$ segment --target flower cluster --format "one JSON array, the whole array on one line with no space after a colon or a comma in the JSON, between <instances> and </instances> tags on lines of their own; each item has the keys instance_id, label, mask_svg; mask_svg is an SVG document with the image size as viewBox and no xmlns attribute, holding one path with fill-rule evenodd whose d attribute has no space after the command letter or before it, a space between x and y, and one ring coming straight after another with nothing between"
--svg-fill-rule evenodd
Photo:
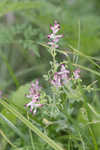
<instances>
[{"instance_id":1,"label":"flower cluster","mask_svg":"<svg viewBox=\"0 0 100 150\"><path fill-rule=\"evenodd\" d=\"M60 26L57 22L56 20L54 23L54 26L50 25L50 29L52 30L52 33L48 35L48 37L50 41L49 43L48 41L49 46L50 44L52 48L58 48L59 47L57 43L60 41L58 40L64 36L62 35L56 35L56 33L60 30Z\"/></svg>"},{"instance_id":2,"label":"flower cluster","mask_svg":"<svg viewBox=\"0 0 100 150\"><path fill-rule=\"evenodd\" d=\"M61 87L61 78L59 74L58 73L57 71L54 75L54 79L52 81L51 79L51 84L57 87L57 88L60 87Z\"/></svg>"},{"instance_id":3,"label":"flower cluster","mask_svg":"<svg viewBox=\"0 0 100 150\"><path fill-rule=\"evenodd\" d=\"M54 75L54 79L52 81L51 79L51 84L53 84L56 88L57 86L57 88L62 86L62 84L65 84L69 79L69 75L70 71L66 69L64 65L62 63L60 71L55 73Z\"/></svg>"},{"instance_id":4,"label":"flower cluster","mask_svg":"<svg viewBox=\"0 0 100 150\"><path fill-rule=\"evenodd\" d=\"M80 78L80 69L77 69L74 71L72 77L70 71L67 69L66 68L64 64L62 64L60 69L57 73L56 71L55 73L52 80L50 81L53 86L57 88L61 87L62 86L67 84L69 80L74 80L72 79L76 80ZM39 86L39 82L37 79L36 82L31 84L31 88L29 90L29 94L26 95L27 99L28 98L32 100L27 104L24 106L29 107L30 107L30 111L34 113L32 114L36 114L38 108L42 107L44 105L40 103L40 97L41 87ZM52 30L52 33L48 35L48 37L50 41L48 43L53 49L54 51L56 47L57 49L58 47L58 43L61 37L62 39L63 35L57 35L57 33L60 29L60 26L55 20L54 25L55 26L50 25L50 29ZM1 94L0 97L2 94L1 92Z\"/></svg>"},{"instance_id":5,"label":"flower cluster","mask_svg":"<svg viewBox=\"0 0 100 150\"><path fill-rule=\"evenodd\" d=\"M60 71L55 73L53 79L52 81L51 79L51 84L57 88L61 87L61 86L66 84L68 80L71 80L70 76L69 78L70 71L65 68L65 64L64 66L62 63ZM79 78L80 78L79 72L80 74L80 69L76 69L73 73L75 81L76 80Z\"/></svg>"},{"instance_id":6,"label":"flower cluster","mask_svg":"<svg viewBox=\"0 0 100 150\"><path fill-rule=\"evenodd\" d=\"M31 88L29 90L29 94L24 96L28 97L26 98L31 98L32 99L31 102L30 102L24 106L29 107L30 107L30 111L32 112L33 110L33 114L36 114L37 110L37 108L44 106L43 105L42 103L41 105L39 100L41 87L39 86L39 82L37 79L36 82L31 84Z\"/></svg>"},{"instance_id":7,"label":"flower cluster","mask_svg":"<svg viewBox=\"0 0 100 150\"><path fill-rule=\"evenodd\" d=\"M73 72L74 76L75 80L76 79L80 78L79 72L80 74L80 69L79 68L77 69Z\"/></svg>"}]
</instances>

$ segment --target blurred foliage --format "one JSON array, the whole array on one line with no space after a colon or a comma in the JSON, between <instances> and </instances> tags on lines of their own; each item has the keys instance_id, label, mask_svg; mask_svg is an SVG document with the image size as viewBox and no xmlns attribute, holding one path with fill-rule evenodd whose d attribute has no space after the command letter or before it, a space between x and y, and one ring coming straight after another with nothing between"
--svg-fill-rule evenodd
<instances>
[{"instance_id":1,"label":"blurred foliage","mask_svg":"<svg viewBox=\"0 0 100 150\"><path fill-rule=\"evenodd\" d=\"M100 0L55 0L20 0L0 0L0 90L3 90L6 96L10 97L13 104L18 105L18 108L21 112L21 108L25 100L24 96L24 92L28 90L29 82L36 78L40 78L42 83L46 88L46 86L42 78L41 80L42 75L48 71L50 67L49 62L51 59L51 57L47 50L39 43L47 43L47 36L49 32L49 25L53 23L56 19L61 25L61 33L64 34L64 39L59 43L61 48L67 51L67 49L69 44L76 48L80 51L87 55L100 59L100 21L99 17L100 13ZM17 150L24 150L26 149L31 150L30 142L28 133L21 123L4 109L0 106L2 114L10 121L15 125L13 127L6 119L7 125L4 119L0 119L0 127L5 133L11 139L14 144L17 144L20 148ZM41 131L48 132L48 136L49 135L54 138L58 138L58 140L66 141L66 136L59 137L59 133L56 129L56 124L55 127L49 126L48 131L44 131L47 130L43 128L43 123L39 115L38 118L34 118L33 123L38 126ZM95 80L99 80L95 86L96 87L100 87L100 78L90 73L82 72L83 82L87 84ZM89 95L89 99L94 106L97 111L100 112L99 108L100 106L99 102L100 92L94 92L93 94ZM34 144L35 150L44 149L48 150L50 149L48 145L42 142L42 140L35 135L33 135L34 140ZM14 148L11 148L0 135L0 150L11 150ZM100 71L95 67L84 58L79 59L79 63L93 69ZM98 124L94 128L95 134L98 138L98 143L100 146L100 128ZM66 129L66 119L64 119L59 121L57 130L60 130L63 125ZM85 133L90 134L84 129L82 133L85 141L91 146L91 141L86 137ZM73 138L70 137L70 139L67 144L71 145L72 143L76 144L75 150L77 150L77 146L81 150L82 148L74 142ZM27 139L27 143L24 148L23 146L25 143L24 138L23 140L22 132L24 132ZM84 122L84 118L82 118L81 112L78 119ZM14 127L18 128L20 126L18 134ZM63 56L58 56L59 61ZM51 136L50 132L55 133ZM17 90L17 93L12 91ZM19 135L22 139L20 141ZM94 115L92 119L96 117ZM24 86L20 85L27 84ZM73 129L73 126L70 127Z\"/></svg>"}]
</instances>

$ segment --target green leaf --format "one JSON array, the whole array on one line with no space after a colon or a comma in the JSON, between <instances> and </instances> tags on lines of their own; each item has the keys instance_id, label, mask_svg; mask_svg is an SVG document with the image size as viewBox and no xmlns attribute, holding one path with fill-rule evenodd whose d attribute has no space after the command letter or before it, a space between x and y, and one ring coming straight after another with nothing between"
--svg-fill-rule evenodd
<instances>
[{"instance_id":1,"label":"green leaf","mask_svg":"<svg viewBox=\"0 0 100 150\"><path fill-rule=\"evenodd\" d=\"M26 95L29 91L30 85L29 83L27 84L26 84L20 87L19 88L18 90L12 93L11 97L11 101L15 104L20 107L25 107L23 106L27 103L28 99L25 97L25 93Z\"/></svg>"}]
</instances>

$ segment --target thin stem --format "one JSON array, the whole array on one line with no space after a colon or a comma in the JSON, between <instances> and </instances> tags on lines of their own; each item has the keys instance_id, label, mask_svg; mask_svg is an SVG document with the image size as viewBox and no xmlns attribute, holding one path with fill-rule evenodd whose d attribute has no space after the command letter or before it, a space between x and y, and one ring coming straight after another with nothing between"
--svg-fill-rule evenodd
<instances>
[{"instance_id":1,"label":"thin stem","mask_svg":"<svg viewBox=\"0 0 100 150\"><path fill-rule=\"evenodd\" d=\"M97 113L93 107L89 104L88 105L88 106L95 115L100 118L100 114Z\"/></svg>"},{"instance_id":2,"label":"thin stem","mask_svg":"<svg viewBox=\"0 0 100 150\"><path fill-rule=\"evenodd\" d=\"M90 134L91 135L94 146L94 150L98 150L98 147L97 143L96 138L92 129L92 128L91 124L88 124L88 127ZM86 98L84 91L83 93L81 86L80 89L83 95L84 99L84 105L86 109L88 120L90 123L91 121L91 119L89 115L88 104L86 100L87 100L87 96Z\"/></svg>"},{"instance_id":3,"label":"thin stem","mask_svg":"<svg viewBox=\"0 0 100 150\"><path fill-rule=\"evenodd\" d=\"M83 149L84 150L85 150L85 144L79 131L80 138L82 143Z\"/></svg>"},{"instance_id":4,"label":"thin stem","mask_svg":"<svg viewBox=\"0 0 100 150\"><path fill-rule=\"evenodd\" d=\"M32 149L35 150L35 146L33 142L33 139L31 129L29 129L29 133L31 141ZM27 117L29 121L30 119L27 111Z\"/></svg>"},{"instance_id":5,"label":"thin stem","mask_svg":"<svg viewBox=\"0 0 100 150\"><path fill-rule=\"evenodd\" d=\"M78 25L78 47L77 45L79 51L80 49L80 20L79 18ZM78 63L79 56L77 54L75 63Z\"/></svg>"}]
</instances>

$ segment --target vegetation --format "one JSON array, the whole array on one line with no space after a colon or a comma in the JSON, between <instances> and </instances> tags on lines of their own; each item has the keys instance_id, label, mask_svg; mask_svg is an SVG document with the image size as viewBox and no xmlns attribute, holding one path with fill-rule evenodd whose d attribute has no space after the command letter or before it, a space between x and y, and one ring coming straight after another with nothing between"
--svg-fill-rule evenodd
<instances>
[{"instance_id":1,"label":"vegetation","mask_svg":"<svg viewBox=\"0 0 100 150\"><path fill-rule=\"evenodd\" d=\"M100 12L99 7L99 0L79 0L55 0L57 1L49 0L8 0L0 1L0 150L76 150L100 150L100 104L99 100L100 94L100 60L99 51L100 45L99 26L100 22L99 15Z\"/></svg>"}]
</instances>

